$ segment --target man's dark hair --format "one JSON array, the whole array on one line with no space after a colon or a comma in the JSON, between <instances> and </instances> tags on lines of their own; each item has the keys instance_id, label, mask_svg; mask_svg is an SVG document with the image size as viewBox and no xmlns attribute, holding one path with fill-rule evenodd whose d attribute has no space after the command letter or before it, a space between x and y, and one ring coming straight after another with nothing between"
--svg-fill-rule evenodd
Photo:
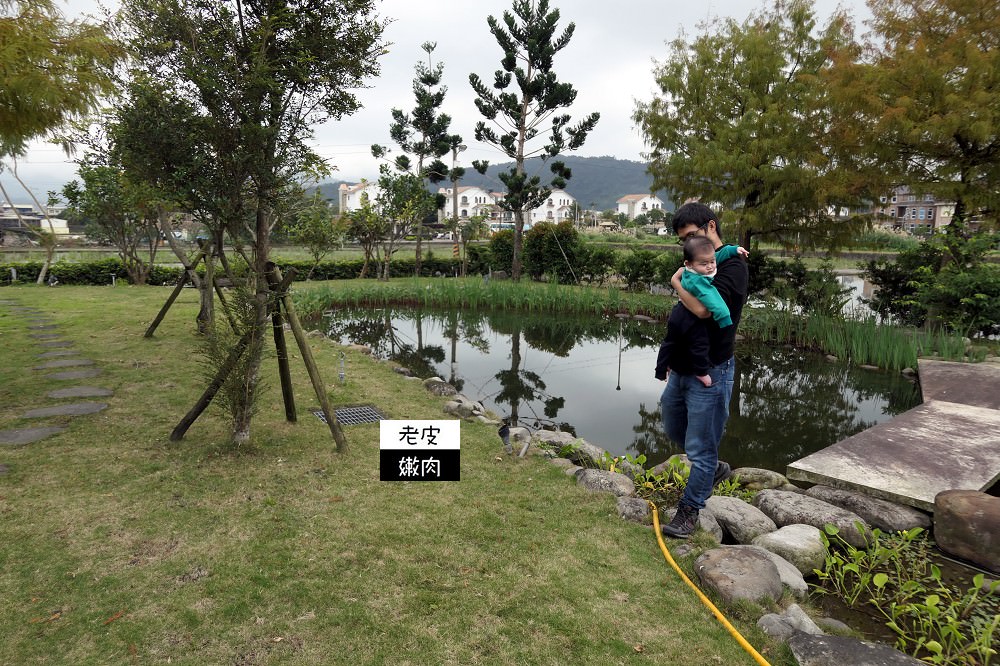
<instances>
[{"instance_id":1,"label":"man's dark hair","mask_svg":"<svg viewBox=\"0 0 1000 666\"><path fill-rule=\"evenodd\" d=\"M690 202L683 205L675 211L672 220L672 226L675 234L677 234L679 229L693 224L699 228L703 228L711 221L716 221L716 232L721 237L721 227L718 216L707 206L699 202Z\"/></svg>"},{"instance_id":2,"label":"man's dark hair","mask_svg":"<svg viewBox=\"0 0 1000 666\"><path fill-rule=\"evenodd\" d=\"M683 253L685 261L693 261L697 256L705 254L706 252L714 254L714 244L707 236L690 236L683 242Z\"/></svg>"}]
</instances>

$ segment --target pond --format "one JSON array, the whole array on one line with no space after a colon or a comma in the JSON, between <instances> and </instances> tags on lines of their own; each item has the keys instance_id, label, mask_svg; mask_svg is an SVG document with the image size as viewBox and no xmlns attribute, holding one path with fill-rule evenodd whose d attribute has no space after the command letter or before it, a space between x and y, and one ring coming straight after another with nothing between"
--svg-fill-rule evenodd
<instances>
[{"instance_id":1,"label":"pond","mask_svg":"<svg viewBox=\"0 0 1000 666\"><path fill-rule=\"evenodd\" d=\"M446 312L399 308L382 310L337 310L325 314L321 327L333 340L370 346L375 357L395 360L421 377L439 376L498 415L528 428L557 427L571 432L615 454L646 454L649 466L681 451L663 435L658 400L663 386L652 374L665 325L658 322L501 312ZM867 370L827 361L823 355L744 342L739 344L730 422L721 446L721 456L735 466L754 466L783 471L787 464L920 404L919 387L899 374Z\"/></svg>"}]
</instances>

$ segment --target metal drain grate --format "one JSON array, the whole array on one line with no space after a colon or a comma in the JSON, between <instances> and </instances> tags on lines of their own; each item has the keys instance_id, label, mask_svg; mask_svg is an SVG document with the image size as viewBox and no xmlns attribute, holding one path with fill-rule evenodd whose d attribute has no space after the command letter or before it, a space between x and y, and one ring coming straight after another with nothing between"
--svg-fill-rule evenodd
<instances>
[{"instance_id":1,"label":"metal drain grate","mask_svg":"<svg viewBox=\"0 0 1000 666\"><path fill-rule=\"evenodd\" d=\"M363 406L345 407L334 410L338 423L342 425L354 425L368 423L378 423L386 417L370 405L361 405ZM322 410L314 410L313 412L322 422L326 423L325 415Z\"/></svg>"}]
</instances>

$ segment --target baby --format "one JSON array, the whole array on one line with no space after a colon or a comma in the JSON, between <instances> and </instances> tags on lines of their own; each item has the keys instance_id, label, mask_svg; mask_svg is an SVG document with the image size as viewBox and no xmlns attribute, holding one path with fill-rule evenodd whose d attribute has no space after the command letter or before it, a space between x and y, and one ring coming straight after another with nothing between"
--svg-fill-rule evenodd
<instances>
[{"instance_id":1,"label":"baby","mask_svg":"<svg viewBox=\"0 0 1000 666\"><path fill-rule=\"evenodd\" d=\"M667 335L661 343L654 376L664 381L672 368L682 375L693 375L706 387L711 386L712 381L708 371L712 364L709 359L709 341L706 323L690 312L680 301L673 309L668 319ZM740 247L725 245L715 252L711 240L703 236L693 236L684 241L683 247L685 270L681 278L682 286L704 305L721 328L733 325L729 309L712 283L718 264L738 255L748 256L748 252Z\"/></svg>"}]
</instances>

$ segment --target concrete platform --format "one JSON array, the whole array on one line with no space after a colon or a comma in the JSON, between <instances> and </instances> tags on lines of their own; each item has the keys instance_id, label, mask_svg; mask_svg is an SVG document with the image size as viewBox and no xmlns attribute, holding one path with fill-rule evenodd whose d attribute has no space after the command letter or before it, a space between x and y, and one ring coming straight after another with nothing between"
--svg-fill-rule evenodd
<instances>
[{"instance_id":1,"label":"concrete platform","mask_svg":"<svg viewBox=\"0 0 1000 666\"><path fill-rule=\"evenodd\" d=\"M926 360L920 360L918 365L921 388L924 401L937 400L1000 410L1000 363L983 363L973 364Z\"/></svg>"},{"instance_id":2,"label":"concrete platform","mask_svg":"<svg viewBox=\"0 0 1000 666\"><path fill-rule=\"evenodd\" d=\"M933 510L934 496L941 491L951 489L986 490L1000 479L1000 364L967 364L920 360L919 371L925 403L894 418L790 464L786 473L790 479L851 489L925 510Z\"/></svg>"}]
</instances>

